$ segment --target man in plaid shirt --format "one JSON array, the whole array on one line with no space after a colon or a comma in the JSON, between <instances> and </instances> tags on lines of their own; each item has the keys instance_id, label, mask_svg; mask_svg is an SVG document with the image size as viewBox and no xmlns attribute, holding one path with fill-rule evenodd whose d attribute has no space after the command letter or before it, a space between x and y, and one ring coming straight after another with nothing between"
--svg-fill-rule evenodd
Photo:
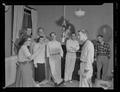
<instances>
[{"instance_id":1,"label":"man in plaid shirt","mask_svg":"<svg viewBox=\"0 0 120 92\"><path fill-rule=\"evenodd\" d=\"M109 63L109 61L111 53L110 45L106 42L104 42L103 37L102 35L99 35L97 36L98 40L96 44L95 51L95 57L97 60L97 79L101 79L100 77L101 73L101 69L102 69L102 80L106 80L107 74Z\"/></svg>"}]
</instances>

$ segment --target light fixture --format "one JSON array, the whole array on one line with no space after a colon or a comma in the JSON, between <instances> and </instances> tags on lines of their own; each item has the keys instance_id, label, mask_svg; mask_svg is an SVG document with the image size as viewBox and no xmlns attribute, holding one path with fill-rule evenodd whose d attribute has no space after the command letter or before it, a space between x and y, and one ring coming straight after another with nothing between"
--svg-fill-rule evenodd
<instances>
[{"instance_id":1,"label":"light fixture","mask_svg":"<svg viewBox=\"0 0 120 92\"><path fill-rule=\"evenodd\" d=\"M5 11L6 13L9 9L9 6L4 3L3 4L5 7Z\"/></svg>"},{"instance_id":2,"label":"light fixture","mask_svg":"<svg viewBox=\"0 0 120 92\"><path fill-rule=\"evenodd\" d=\"M84 16L86 12L84 11L80 8L75 11L75 15L78 17Z\"/></svg>"}]
</instances>

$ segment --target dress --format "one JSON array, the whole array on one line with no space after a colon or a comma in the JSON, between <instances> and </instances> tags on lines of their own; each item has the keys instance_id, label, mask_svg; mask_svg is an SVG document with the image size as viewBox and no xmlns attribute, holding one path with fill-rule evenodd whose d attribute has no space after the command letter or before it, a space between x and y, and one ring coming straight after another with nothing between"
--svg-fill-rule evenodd
<instances>
[{"instance_id":1,"label":"dress","mask_svg":"<svg viewBox=\"0 0 120 92\"><path fill-rule=\"evenodd\" d=\"M57 41L50 41L47 46L47 57L49 57L49 62L51 70L52 75L54 79L54 83L55 81L58 85L61 81L62 82L63 79L61 77L61 56L63 56L63 51L61 45L61 43Z\"/></svg>"},{"instance_id":2,"label":"dress","mask_svg":"<svg viewBox=\"0 0 120 92\"><path fill-rule=\"evenodd\" d=\"M19 51L18 55L18 59L17 70L16 74L15 87L36 87L36 85L33 79L33 73L31 60L30 62L27 58L28 56L32 56L31 55L26 45L23 45Z\"/></svg>"},{"instance_id":3,"label":"dress","mask_svg":"<svg viewBox=\"0 0 120 92\"><path fill-rule=\"evenodd\" d=\"M34 59L34 64L37 64L37 67L35 67L35 81L41 82L41 81L45 80L45 43L35 43L33 49L33 53L34 53L39 50L37 49L40 49L40 51L36 57Z\"/></svg>"}]
</instances>

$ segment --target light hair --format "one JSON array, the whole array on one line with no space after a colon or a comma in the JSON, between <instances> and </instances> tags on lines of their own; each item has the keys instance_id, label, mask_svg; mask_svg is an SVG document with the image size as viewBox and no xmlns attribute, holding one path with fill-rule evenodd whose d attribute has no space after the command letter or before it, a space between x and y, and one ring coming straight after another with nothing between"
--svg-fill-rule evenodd
<instances>
[{"instance_id":1,"label":"light hair","mask_svg":"<svg viewBox=\"0 0 120 92\"><path fill-rule=\"evenodd\" d=\"M87 37L88 35L88 31L85 29L82 29L78 30L78 33L81 32L84 34L86 34Z\"/></svg>"}]
</instances>

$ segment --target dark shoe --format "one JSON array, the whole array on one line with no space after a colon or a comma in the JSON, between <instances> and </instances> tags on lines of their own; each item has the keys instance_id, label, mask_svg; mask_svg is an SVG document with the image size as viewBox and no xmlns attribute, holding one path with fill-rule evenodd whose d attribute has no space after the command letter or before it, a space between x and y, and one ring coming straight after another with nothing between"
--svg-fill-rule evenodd
<instances>
[{"instance_id":1,"label":"dark shoe","mask_svg":"<svg viewBox=\"0 0 120 92\"><path fill-rule=\"evenodd\" d=\"M54 83L54 86L57 87L59 85L56 83Z\"/></svg>"}]
</instances>

